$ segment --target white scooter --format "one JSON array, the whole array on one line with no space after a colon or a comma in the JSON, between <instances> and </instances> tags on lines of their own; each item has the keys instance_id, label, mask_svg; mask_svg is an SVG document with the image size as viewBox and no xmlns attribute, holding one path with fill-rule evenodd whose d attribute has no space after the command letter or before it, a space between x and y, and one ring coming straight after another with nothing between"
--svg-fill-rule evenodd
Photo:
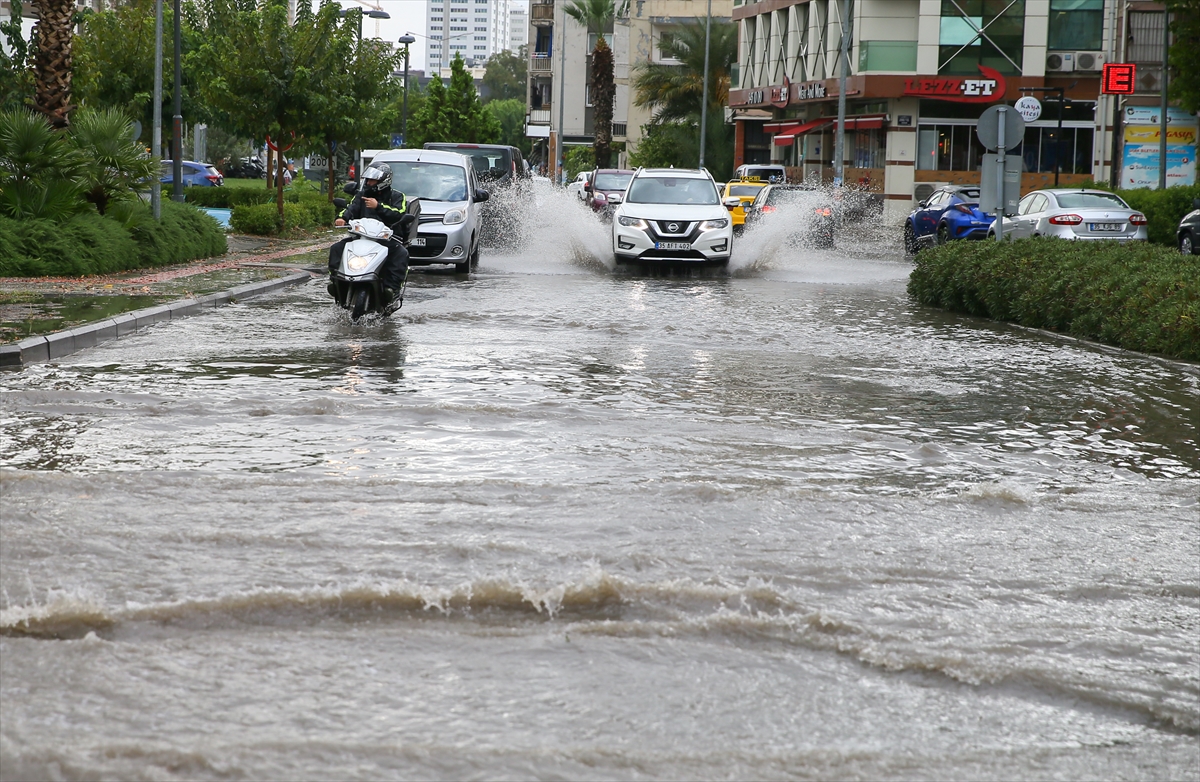
<instances>
[{"instance_id":1,"label":"white scooter","mask_svg":"<svg viewBox=\"0 0 1200 782\"><path fill-rule=\"evenodd\" d=\"M351 319L357 321L366 313L377 312L387 317L402 305L403 286L394 298L385 293L380 273L389 251L387 242L396 234L382 222L372 217L350 220L347 227L350 234L359 237L345 244L340 264L330 278L329 291L339 306L350 311ZM420 202L414 198L397 227L401 232L398 237L406 249L418 233Z\"/></svg>"}]
</instances>

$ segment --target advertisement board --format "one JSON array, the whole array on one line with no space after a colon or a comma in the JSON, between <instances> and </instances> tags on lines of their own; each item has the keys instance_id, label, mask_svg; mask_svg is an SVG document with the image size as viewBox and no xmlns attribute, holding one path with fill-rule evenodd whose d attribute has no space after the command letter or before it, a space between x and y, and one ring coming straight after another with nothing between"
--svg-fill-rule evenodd
<instances>
[{"instance_id":1,"label":"advertisement board","mask_svg":"<svg viewBox=\"0 0 1200 782\"><path fill-rule=\"evenodd\" d=\"M1157 107L1129 106L1124 111L1124 150L1122 160L1121 187L1133 189L1158 188L1159 176L1161 126L1161 110ZM1197 117L1176 108L1169 108L1167 116L1167 186L1196 184L1196 160L1197 140L1200 130Z\"/></svg>"}]
</instances>

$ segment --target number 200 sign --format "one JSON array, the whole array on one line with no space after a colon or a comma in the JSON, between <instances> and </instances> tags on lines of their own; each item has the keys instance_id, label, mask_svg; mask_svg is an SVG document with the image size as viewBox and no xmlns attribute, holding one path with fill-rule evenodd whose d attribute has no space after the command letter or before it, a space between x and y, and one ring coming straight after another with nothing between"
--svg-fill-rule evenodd
<instances>
[{"instance_id":1,"label":"number 200 sign","mask_svg":"<svg viewBox=\"0 0 1200 782\"><path fill-rule=\"evenodd\" d=\"M1102 94L1133 94L1135 88L1136 65L1131 63L1112 63L1103 65L1102 82Z\"/></svg>"}]
</instances>

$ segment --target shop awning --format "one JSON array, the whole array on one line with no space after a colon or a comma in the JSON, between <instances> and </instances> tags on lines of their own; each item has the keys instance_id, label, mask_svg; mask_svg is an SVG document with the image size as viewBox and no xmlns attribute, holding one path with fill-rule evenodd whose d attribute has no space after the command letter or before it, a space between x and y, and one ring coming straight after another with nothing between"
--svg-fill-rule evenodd
<instances>
[{"instance_id":1,"label":"shop awning","mask_svg":"<svg viewBox=\"0 0 1200 782\"><path fill-rule=\"evenodd\" d=\"M777 146L787 146L792 145L797 137L829 124L831 120L826 117L803 123L779 123L778 126L764 125L764 130L771 130L779 126L778 134L773 137L773 143Z\"/></svg>"},{"instance_id":2,"label":"shop awning","mask_svg":"<svg viewBox=\"0 0 1200 782\"><path fill-rule=\"evenodd\" d=\"M887 114L878 114L874 115L866 115L846 118L846 130L860 130L879 129L883 127L884 122L887 118ZM834 119L834 131L837 127L837 123Z\"/></svg>"}]
</instances>

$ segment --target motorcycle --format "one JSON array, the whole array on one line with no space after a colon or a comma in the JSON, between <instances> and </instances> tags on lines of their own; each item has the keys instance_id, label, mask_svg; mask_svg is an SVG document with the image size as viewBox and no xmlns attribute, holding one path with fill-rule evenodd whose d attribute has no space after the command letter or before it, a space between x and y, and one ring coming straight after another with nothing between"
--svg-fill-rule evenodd
<instances>
[{"instance_id":1,"label":"motorcycle","mask_svg":"<svg viewBox=\"0 0 1200 782\"><path fill-rule=\"evenodd\" d=\"M380 273L389 251L388 242L395 234L406 248L417 237L420 209L419 199L411 199L405 214L400 220L397 233L375 218L352 219L347 227L350 234L359 237L345 244L339 266L331 276L328 289L337 304L350 312L351 319L356 322L367 313L377 312L386 317L401 307L404 285L393 299L385 293ZM345 200L338 198L333 201L339 209L345 209Z\"/></svg>"}]
</instances>

